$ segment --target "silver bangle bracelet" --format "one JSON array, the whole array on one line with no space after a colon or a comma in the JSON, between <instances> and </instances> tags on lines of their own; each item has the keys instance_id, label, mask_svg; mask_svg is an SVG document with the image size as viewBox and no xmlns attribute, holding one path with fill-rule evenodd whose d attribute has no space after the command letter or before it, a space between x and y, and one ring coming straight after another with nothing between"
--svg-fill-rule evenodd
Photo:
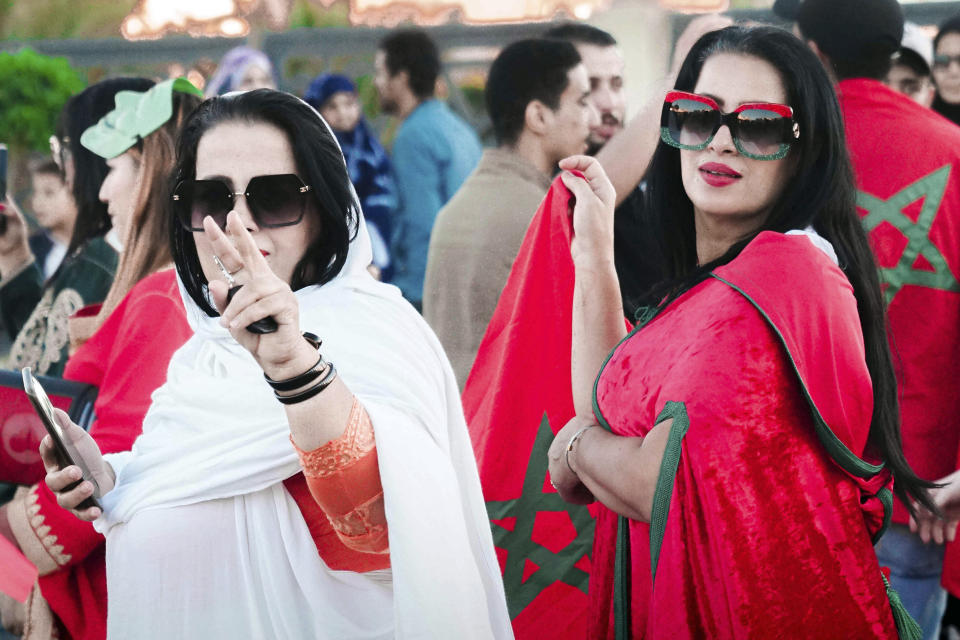
<instances>
[{"instance_id":1,"label":"silver bangle bracelet","mask_svg":"<svg viewBox=\"0 0 960 640\"><path fill-rule=\"evenodd\" d=\"M566 447L565 454L565 460L569 470L579 477L577 473L573 470L569 460L569 455L577 441L581 438L586 431L597 426L598 425L588 425L577 431L570 439Z\"/></svg>"}]
</instances>

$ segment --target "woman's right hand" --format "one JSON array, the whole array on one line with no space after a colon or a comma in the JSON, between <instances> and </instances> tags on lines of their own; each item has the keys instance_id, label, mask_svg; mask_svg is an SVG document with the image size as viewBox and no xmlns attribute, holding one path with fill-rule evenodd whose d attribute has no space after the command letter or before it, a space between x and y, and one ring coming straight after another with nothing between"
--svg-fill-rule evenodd
<instances>
[{"instance_id":1,"label":"woman's right hand","mask_svg":"<svg viewBox=\"0 0 960 640\"><path fill-rule=\"evenodd\" d=\"M613 251L614 212L617 193L599 162L591 156L577 155L560 160L559 166L563 171L561 179L566 187L573 193L575 200L573 215L574 238L571 244L571 251L575 264L580 264L584 261L590 261L594 263L613 263ZM570 171L580 171L584 177L576 176Z\"/></svg>"},{"instance_id":2,"label":"woman's right hand","mask_svg":"<svg viewBox=\"0 0 960 640\"><path fill-rule=\"evenodd\" d=\"M31 262L33 258L28 244L27 233L27 226L23 215L12 198L8 196L6 201L0 204L0 214L6 219L6 231L0 237L0 274L11 273L23 265Z\"/></svg>"},{"instance_id":3,"label":"woman's right hand","mask_svg":"<svg viewBox=\"0 0 960 640\"><path fill-rule=\"evenodd\" d=\"M78 505L93 495L94 487L90 481L84 481L66 492L65 488L82 478L81 468L73 464L63 469L59 467L51 436L47 434L40 443L40 453L47 473L45 481L49 488L56 494L58 504L63 508L71 511L77 518L87 521L94 521L102 513L98 507L91 507L81 510L77 509ZM66 413L59 409L55 409L55 416L62 429L64 436L71 444L93 476L100 489L100 496L104 495L114 487L115 479L113 469L104 459L97 444L89 434L70 420Z\"/></svg>"}]
</instances>

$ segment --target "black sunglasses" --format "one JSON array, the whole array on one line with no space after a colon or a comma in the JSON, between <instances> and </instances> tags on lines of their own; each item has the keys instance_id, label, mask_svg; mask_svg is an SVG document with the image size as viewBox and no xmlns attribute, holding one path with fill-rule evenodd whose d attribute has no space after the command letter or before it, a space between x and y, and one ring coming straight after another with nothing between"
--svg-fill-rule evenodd
<instances>
[{"instance_id":1,"label":"black sunglasses","mask_svg":"<svg viewBox=\"0 0 960 640\"><path fill-rule=\"evenodd\" d=\"M956 63L960 66L960 55L955 55L939 54L934 56L933 67L940 69L945 69L949 67L951 63Z\"/></svg>"},{"instance_id":2,"label":"black sunglasses","mask_svg":"<svg viewBox=\"0 0 960 640\"><path fill-rule=\"evenodd\" d=\"M302 221L311 188L293 174L255 176L249 181L244 191L235 192L221 179L181 181L176 187L172 197L178 221L187 230L192 232L203 231L203 219L209 215L222 230L226 225L227 214L235 208L235 199L239 196L244 196L253 219L258 227L273 228L295 225Z\"/></svg>"},{"instance_id":3,"label":"black sunglasses","mask_svg":"<svg viewBox=\"0 0 960 640\"><path fill-rule=\"evenodd\" d=\"M701 150L706 148L722 126L727 125L736 148L743 156L758 160L776 160L784 157L800 136L799 125L795 122L793 109L786 105L771 103L750 103L741 105L729 113L723 113L715 100L710 97L683 91L670 91L666 96L661 118L661 139L667 144L683 150Z\"/></svg>"}]
</instances>

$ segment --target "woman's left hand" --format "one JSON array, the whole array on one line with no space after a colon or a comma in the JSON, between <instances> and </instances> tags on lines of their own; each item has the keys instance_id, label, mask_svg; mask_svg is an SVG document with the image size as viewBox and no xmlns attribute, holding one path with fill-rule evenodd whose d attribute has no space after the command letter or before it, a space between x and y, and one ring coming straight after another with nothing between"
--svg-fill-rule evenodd
<instances>
[{"instance_id":1,"label":"woman's left hand","mask_svg":"<svg viewBox=\"0 0 960 640\"><path fill-rule=\"evenodd\" d=\"M571 419L556 435L548 451L548 467L552 484L563 499L568 502L578 504L588 504L595 501L594 496L567 464L566 449L571 438L582 428L597 424L593 418L585 418L577 416Z\"/></svg>"},{"instance_id":2,"label":"woman's left hand","mask_svg":"<svg viewBox=\"0 0 960 640\"><path fill-rule=\"evenodd\" d=\"M266 374L277 381L298 375L311 367L316 359L316 351L303 339L300 328L298 302L289 284L275 274L236 213L232 211L227 217L226 234L208 217L204 219L204 231L214 253L238 284L242 286L227 304L228 286L227 278L209 281L209 287L214 303L221 312L221 322L238 342L252 354ZM278 324L276 332L259 334L248 331L246 327L256 321L269 316Z\"/></svg>"}]
</instances>

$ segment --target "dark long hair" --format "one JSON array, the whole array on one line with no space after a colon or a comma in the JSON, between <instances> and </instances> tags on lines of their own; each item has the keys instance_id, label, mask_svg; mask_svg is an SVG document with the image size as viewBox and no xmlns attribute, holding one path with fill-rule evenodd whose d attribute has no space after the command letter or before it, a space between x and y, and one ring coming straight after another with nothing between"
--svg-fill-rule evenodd
<instances>
[{"instance_id":1,"label":"dark long hair","mask_svg":"<svg viewBox=\"0 0 960 640\"><path fill-rule=\"evenodd\" d=\"M77 208L77 217L68 250L68 255L94 237L101 236L110 231L111 223L106 204L99 200L99 190L107 174L107 168L105 160L80 145L80 137L86 129L95 124L115 107L115 96L117 92L125 90L141 92L148 90L154 85L154 81L144 78L115 78L98 82L70 98L61 111L55 133L62 146L68 149L73 159L74 173L72 192Z\"/></svg>"},{"instance_id":2,"label":"dark long hair","mask_svg":"<svg viewBox=\"0 0 960 640\"><path fill-rule=\"evenodd\" d=\"M285 133L291 145L299 177L310 187L315 206L310 208L319 218L319 230L296 265L290 283L294 290L313 284L324 284L334 278L344 266L350 241L356 233L358 221L356 204L347 170L336 140L313 108L289 94L267 89L261 89L240 94L210 98L202 103L185 123L178 140L175 167L171 177L167 199L167 214L170 221L170 246L178 273L192 299L210 316L219 315L208 300L206 289L207 283L200 264L192 232L186 230L176 219L170 195L179 181L195 179L197 151L202 136L217 125L228 122L266 123L277 127Z\"/></svg>"},{"instance_id":3,"label":"dark long hair","mask_svg":"<svg viewBox=\"0 0 960 640\"><path fill-rule=\"evenodd\" d=\"M935 51L943 36L952 33L960 33L960 14L957 14L944 21L939 27L938 32L933 41Z\"/></svg>"},{"instance_id":4,"label":"dark long hair","mask_svg":"<svg viewBox=\"0 0 960 640\"><path fill-rule=\"evenodd\" d=\"M874 405L868 444L884 459L894 475L896 495L911 509L911 497L932 508L926 489L934 486L916 476L903 455L899 423L898 389L888 340L884 304L874 258L855 206L856 192L854 176L845 141L843 119L833 87L818 58L799 40L787 31L772 27L731 27L704 35L691 50L679 71L675 89L693 92L705 61L714 54L729 53L751 56L766 61L778 70L800 129L800 138L790 151L794 165L792 176L762 226L736 242L723 256L698 267L693 208L681 180L679 150L660 142L647 172L649 225L661 244L654 249L660 257L665 283L652 292L649 299L676 295L703 279L710 271L733 260L753 238L762 231L784 232L811 226L834 246L841 267L853 287L866 349L866 361L873 384Z\"/></svg>"}]
</instances>

